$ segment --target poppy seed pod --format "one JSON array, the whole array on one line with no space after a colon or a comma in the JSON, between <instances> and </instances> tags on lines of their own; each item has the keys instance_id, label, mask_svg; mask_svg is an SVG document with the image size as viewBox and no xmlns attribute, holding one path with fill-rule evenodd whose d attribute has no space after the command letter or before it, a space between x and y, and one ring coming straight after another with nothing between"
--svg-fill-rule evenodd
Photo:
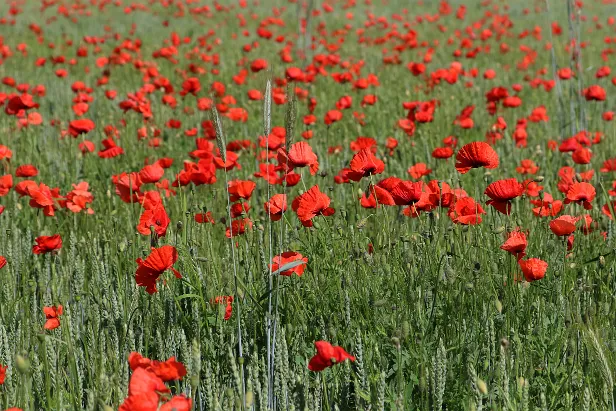
<instances>
[{"instance_id":1,"label":"poppy seed pod","mask_svg":"<svg viewBox=\"0 0 616 411\"><path fill-rule=\"evenodd\" d=\"M21 374L25 374L29 373L30 369L30 361L22 355L17 355L15 359L15 364L17 369Z\"/></svg>"},{"instance_id":2,"label":"poppy seed pod","mask_svg":"<svg viewBox=\"0 0 616 411\"><path fill-rule=\"evenodd\" d=\"M176 227L179 232L180 229L181 231L183 227L183 223L182 221L178 221L176 224Z\"/></svg>"},{"instance_id":3,"label":"poppy seed pod","mask_svg":"<svg viewBox=\"0 0 616 411\"><path fill-rule=\"evenodd\" d=\"M487 384L482 379L478 378L477 378L475 382L477 388L481 394L486 395L488 394Z\"/></svg>"}]
</instances>

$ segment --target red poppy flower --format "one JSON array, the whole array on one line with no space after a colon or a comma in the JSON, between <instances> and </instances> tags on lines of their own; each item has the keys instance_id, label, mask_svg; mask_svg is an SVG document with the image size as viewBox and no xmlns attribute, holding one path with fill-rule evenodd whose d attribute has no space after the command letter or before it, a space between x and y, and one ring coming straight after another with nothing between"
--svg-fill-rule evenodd
<instances>
[{"instance_id":1,"label":"red poppy flower","mask_svg":"<svg viewBox=\"0 0 616 411\"><path fill-rule=\"evenodd\" d=\"M6 267L7 261L5 257L0 255L0 269L4 267L5 265Z\"/></svg>"},{"instance_id":2,"label":"red poppy flower","mask_svg":"<svg viewBox=\"0 0 616 411\"><path fill-rule=\"evenodd\" d=\"M20 112L28 110L32 108L38 108L39 104L34 102L32 95L28 94L21 94L23 95L14 96L10 98L4 112L8 115L15 115L20 113Z\"/></svg>"},{"instance_id":3,"label":"red poppy flower","mask_svg":"<svg viewBox=\"0 0 616 411\"><path fill-rule=\"evenodd\" d=\"M102 143L104 148L97 153L100 158L113 158L118 156L124 154L123 148L118 146L117 145L112 137L103 140Z\"/></svg>"},{"instance_id":4,"label":"red poppy flower","mask_svg":"<svg viewBox=\"0 0 616 411\"><path fill-rule=\"evenodd\" d=\"M13 178L11 174L6 174L8 175L0 176L0 197L7 195L12 187L13 187Z\"/></svg>"},{"instance_id":5,"label":"red poppy flower","mask_svg":"<svg viewBox=\"0 0 616 411\"><path fill-rule=\"evenodd\" d=\"M157 410L159 405L160 397L159 393L167 393L171 391L167 388L163 381L152 372L143 368L137 368L132 374L129 383L129 395L119 407L119 411L132 411L136 410L143 411Z\"/></svg>"},{"instance_id":6,"label":"red poppy flower","mask_svg":"<svg viewBox=\"0 0 616 411\"><path fill-rule=\"evenodd\" d=\"M8 368L8 366L3 366L1 363L0 365L0 385L4 384L5 382L6 376L6 372Z\"/></svg>"},{"instance_id":7,"label":"red poppy flower","mask_svg":"<svg viewBox=\"0 0 616 411\"><path fill-rule=\"evenodd\" d=\"M604 101L606 98L606 91L601 86L597 85L591 85L590 87L586 88L583 90L583 94L586 100L589 101Z\"/></svg>"},{"instance_id":8,"label":"red poppy flower","mask_svg":"<svg viewBox=\"0 0 616 411\"><path fill-rule=\"evenodd\" d=\"M592 209L592 205L591 203L594 199L596 195L596 191L593 185L589 183L585 182L575 182L569 186L564 203L567 204L574 202L583 205L584 208L588 210Z\"/></svg>"},{"instance_id":9,"label":"red poppy flower","mask_svg":"<svg viewBox=\"0 0 616 411\"><path fill-rule=\"evenodd\" d=\"M265 213L266 212L272 221L279 221L282 217L283 213L287 210L287 198L285 194L277 194L269 198L271 199L264 204Z\"/></svg>"},{"instance_id":10,"label":"red poppy flower","mask_svg":"<svg viewBox=\"0 0 616 411\"><path fill-rule=\"evenodd\" d=\"M318 215L330 216L334 214L335 210L329 206L331 200L326 194L321 192L317 184L306 192L298 196L292 203L292 208L296 213L301 223L306 227L313 227L312 219Z\"/></svg>"},{"instance_id":11,"label":"red poppy flower","mask_svg":"<svg viewBox=\"0 0 616 411\"><path fill-rule=\"evenodd\" d=\"M58 328L60 325L59 317L63 312L63 306L61 305L49 307L44 307L43 311L45 315L46 319L44 326L45 330L52 330Z\"/></svg>"},{"instance_id":12,"label":"red poppy flower","mask_svg":"<svg viewBox=\"0 0 616 411\"><path fill-rule=\"evenodd\" d=\"M613 220L614 218L614 212L616 212L616 201L611 201L613 202L604 205L601 210L603 214L607 216L611 219Z\"/></svg>"},{"instance_id":13,"label":"red poppy flower","mask_svg":"<svg viewBox=\"0 0 616 411\"><path fill-rule=\"evenodd\" d=\"M453 156L454 152L452 148L448 146L449 147L438 147L433 150L431 154L433 158L442 159L447 159Z\"/></svg>"},{"instance_id":14,"label":"red poppy flower","mask_svg":"<svg viewBox=\"0 0 616 411\"><path fill-rule=\"evenodd\" d=\"M575 231L578 218L568 215L563 215L551 221L549 225L551 230L555 235L560 236L567 236L571 234Z\"/></svg>"},{"instance_id":15,"label":"red poppy flower","mask_svg":"<svg viewBox=\"0 0 616 411\"><path fill-rule=\"evenodd\" d=\"M373 154L370 148L364 148L356 153L353 157L350 163L350 168L355 175L355 178L349 176L352 180L357 181L359 178L382 173L385 167L385 164Z\"/></svg>"},{"instance_id":16,"label":"red poppy flower","mask_svg":"<svg viewBox=\"0 0 616 411\"><path fill-rule=\"evenodd\" d=\"M328 126L342 119L342 112L341 112L337 110L331 110L326 113L324 120L324 123Z\"/></svg>"},{"instance_id":17,"label":"red poppy flower","mask_svg":"<svg viewBox=\"0 0 616 411\"><path fill-rule=\"evenodd\" d=\"M31 197L29 205L34 208L42 208L45 216L51 217L55 215L56 204L53 198L59 196L47 186L43 183L37 184L29 180L21 182L25 183L24 190L24 195L27 195ZM17 192L21 183L14 188Z\"/></svg>"},{"instance_id":18,"label":"red poppy flower","mask_svg":"<svg viewBox=\"0 0 616 411\"><path fill-rule=\"evenodd\" d=\"M474 199L470 197L466 197L462 198L458 198L455 202L449 209L449 216L452 221L457 224L468 225L473 225L480 224L482 220L481 214L485 214L485 212L479 203L476 203Z\"/></svg>"},{"instance_id":19,"label":"red poppy flower","mask_svg":"<svg viewBox=\"0 0 616 411\"><path fill-rule=\"evenodd\" d=\"M35 239L36 245L32 249L33 254L43 254L55 251L61 249L62 245L61 235L57 234L52 236L40 236Z\"/></svg>"},{"instance_id":20,"label":"red poppy flower","mask_svg":"<svg viewBox=\"0 0 616 411\"><path fill-rule=\"evenodd\" d=\"M178 259L178 254L176 248L170 245L165 245L159 248L152 248L150 255L144 260L139 257L136 261L138 265L135 275L136 282L138 286L146 287L146 291L150 294L157 292L156 283L165 270L170 269L178 279L183 277L177 270L172 267Z\"/></svg>"},{"instance_id":21,"label":"red poppy flower","mask_svg":"<svg viewBox=\"0 0 616 411\"><path fill-rule=\"evenodd\" d=\"M500 248L506 251L515 256L518 260L522 258L526 255L525 251L528 245L526 234L522 231L518 229L509 233L505 242Z\"/></svg>"},{"instance_id":22,"label":"red poppy flower","mask_svg":"<svg viewBox=\"0 0 616 411\"><path fill-rule=\"evenodd\" d=\"M218 296L214 298L213 298L209 301L211 305L226 305L225 310L225 314L223 319L226 321L230 319L232 315L232 304L234 300L233 296Z\"/></svg>"},{"instance_id":23,"label":"red poppy flower","mask_svg":"<svg viewBox=\"0 0 616 411\"><path fill-rule=\"evenodd\" d=\"M144 210L140 218L140 220L137 226L137 231L143 235L151 235L151 227L154 227L154 232L160 237L164 237L166 233L170 221L165 208L162 203L154 206L154 207Z\"/></svg>"},{"instance_id":24,"label":"red poppy flower","mask_svg":"<svg viewBox=\"0 0 616 411\"><path fill-rule=\"evenodd\" d=\"M16 177L33 177L37 175L38 175L38 171L36 167L35 166L30 164L29 164L18 166L15 172Z\"/></svg>"},{"instance_id":25,"label":"red poppy flower","mask_svg":"<svg viewBox=\"0 0 616 411\"><path fill-rule=\"evenodd\" d=\"M12 157L12 151L6 146L0 144L0 160L6 159L7 161L11 159Z\"/></svg>"},{"instance_id":26,"label":"red poppy flower","mask_svg":"<svg viewBox=\"0 0 616 411\"><path fill-rule=\"evenodd\" d=\"M279 149L278 151L279 161L282 165L289 164L292 168L309 166L311 175L315 175L318 171L319 167L318 157L313 151L311 145L304 141L300 141L292 145L288 152L286 155L289 161L287 162L284 161L285 155L284 149Z\"/></svg>"},{"instance_id":27,"label":"red poppy flower","mask_svg":"<svg viewBox=\"0 0 616 411\"><path fill-rule=\"evenodd\" d=\"M394 201L395 205L410 205L415 203L420 200L422 194L423 182L421 181L417 182L407 181L398 180L394 186L389 190Z\"/></svg>"},{"instance_id":28,"label":"red poppy flower","mask_svg":"<svg viewBox=\"0 0 616 411\"><path fill-rule=\"evenodd\" d=\"M252 181L248 180L233 180L228 183L228 190L230 197L230 201L233 202L237 201L240 199L249 200L253 192L256 187L256 183Z\"/></svg>"},{"instance_id":29,"label":"red poppy flower","mask_svg":"<svg viewBox=\"0 0 616 411\"><path fill-rule=\"evenodd\" d=\"M75 213L78 213L84 209L88 208L87 209L88 214L92 214L95 212L87 205L94 200L93 194L89 192L89 186L88 182L81 182L78 184L73 184L73 190L68 193L67 194L64 200L59 201L60 205Z\"/></svg>"},{"instance_id":30,"label":"red poppy flower","mask_svg":"<svg viewBox=\"0 0 616 411\"><path fill-rule=\"evenodd\" d=\"M518 263L522 271L526 281L530 282L542 279L544 277L548 267L548 263L540 259L536 258L532 258L525 260L519 260Z\"/></svg>"},{"instance_id":31,"label":"red poppy flower","mask_svg":"<svg viewBox=\"0 0 616 411\"><path fill-rule=\"evenodd\" d=\"M95 128L95 124L92 120L88 119L77 119L79 120L74 120L69 123L69 127L68 132L72 137L76 137L82 134L87 134Z\"/></svg>"},{"instance_id":32,"label":"red poppy flower","mask_svg":"<svg viewBox=\"0 0 616 411\"><path fill-rule=\"evenodd\" d=\"M151 360L142 356L140 353L135 352L131 352L128 358L128 360L131 370L135 371L137 368L142 368L153 373L164 382L179 380L181 380L187 373L185 366L181 362L176 361L175 357L171 357L167 360L163 362L155 360Z\"/></svg>"},{"instance_id":33,"label":"red poppy flower","mask_svg":"<svg viewBox=\"0 0 616 411\"><path fill-rule=\"evenodd\" d=\"M485 194L492 199L486 202L486 204L490 205L503 214L509 215L511 211L511 200L523 194L525 187L514 178L511 179L499 180L492 183L485 189Z\"/></svg>"},{"instance_id":34,"label":"red poppy flower","mask_svg":"<svg viewBox=\"0 0 616 411\"><path fill-rule=\"evenodd\" d=\"M319 372L327 368L344 361L347 359L354 362L355 361L355 357L346 352L341 346L332 346L329 342L323 341L316 341L315 344L317 351L316 355L311 358L309 362L308 369L312 371Z\"/></svg>"},{"instance_id":35,"label":"red poppy flower","mask_svg":"<svg viewBox=\"0 0 616 411\"><path fill-rule=\"evenodd\" d=\"M413 179L417 180L424 176L425 176L429 175L432 171L432 169L429 169L425 163L417 163L409 168L407 171L411 176Z\"/></svg>"},{"instance_id":36,"label":"red poppy flower","mask_svg":"<svg viewBox=\"0 0 616 411\"><path fill-rule=\"evenodd\" d=\"M208 212L195 214L194 218L195 222L200 223L198 224L208 223L215 224L215 220L213 219L211 211L206 211Z\"/></svg>"},{"instance_id":37,"label":"red poppy flower","mask_svg":"<svg viewBox=\"0 0 616 411\"><path fill-rule=\"evenodd\" d=\"M139 175L141 182L145 184L150 183L155 183L159 181L163 177L164 173L164 169L158 162L153 164L147 165L140 170Z\"/></svg>"},{"instance_id":38,"label":"red poppy flower","mask_svg":"<svg viewBox=\"0 0 616 411\"><path fill-rule=\"evenodd\" d=\"M499 159L498 155L490 145L484 142L474 142L465 145L459 150L456 156L456 170L462 174L466 173L473 168L483 167L491 169L498 167L499 163Z\"/></svg>"},{"instance_id":39,"label":"red poppy flower","mask_svg":"<svg viewBox=\"0 0 616 411\"><path fill-rule=\"evenodd\" d=\"M300 264L280 272L279 274L283 276L291 276L295 273L297 276L301 277L306 267L308 261L308 257L303 257L302 254L296 252L290 251L281 253L283 254L276 256L272 259L272 264L270 264L270 269L273 273L288 264L292 263L296 261L303 261L303 264Z\"/></svg>"},{"instance_id":40,"label":"red poppy flower","mask_svg":"<svg viewBox=\"0 0 616 411\"><path fill-rule=\"evenodd\" d=\"M142 184L138 173L132 173L128 174L124 172L124 173L117 175L112 176L112 181L115 187L115 193L120 197L123 202L127 203L134 202L138 201L140 193L140 188Z\"/></svg>"},{"instance_id":41,"label":"red poppy flower","mask_svg":"<svg viewBox=\"0 0 616 411\"><path fill-rule=\"evenodd\" d=\"M253 224L250 218L244 218L242 219L237 219L232 221L230 227L227 227L225 234L227 238L231 238L239 235L243 235L246 231L247 228L252 228Z\"/></svg>"},{"instance_id":42,"label":"red poppy flower","mask_svg":"<svg viewBox=\"0 0 616 411\"><path fill-rule=\"evenodd\" d=\"M535 162L529 159L525 159L520 161L520 166L516 167L516 172L523 175L528 174L535 174L538 172L539 168L535 163Z\"/></svg>"}]
</instances>

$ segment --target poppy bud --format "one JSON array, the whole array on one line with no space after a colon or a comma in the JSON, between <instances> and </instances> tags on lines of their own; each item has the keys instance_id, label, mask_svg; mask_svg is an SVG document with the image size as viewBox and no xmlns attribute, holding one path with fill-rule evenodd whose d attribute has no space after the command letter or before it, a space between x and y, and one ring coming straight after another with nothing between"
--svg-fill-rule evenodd
<instances>
[{"instance_id":1,"label":"poppy bud","mask_svg":"<svg viewBox=\"0 0 616 411\"><path fill-rule=\"evenodd\" d=\"M21 355L17 355L15 361L16 367L19 372L23 374L27 374L29 372L30 368L30 362L25 357Z\"/></svg>"},{"instance_id":2,"label":"poppy bud","mask_svg":"<svg viewBox=\"0 0 616 411\"><path fill-rule=\"evenodd\" d=\"M44 343L46 339L46 335L44 334L39 334L38 333L37 338L39 341L39 342Z\"/></svg>"},{"instance_id":3,"label":"poppy bud","mask_svg":"<svg viewBox=\"0 0 616 411\"><path fill-rule=\"evenodd\" d=\"M403 321L401 329L401 337L404 339L408 339L410 332L410 326L409 322L405 320L406 321Z\"/></svg>"},{"instance_id":4,"label":"poppy bud","mask_svg":"<svg viewBox=\"0 0 616 411\"><path fill-rule=\"evenodd\" d=\"M492 229L492 232L495 234L500 234L504 232L505 231L505 227L504 226L500 226Z\"/></svg>"},{"instance_id":5,"label":"poppy bud","mask_svg":"<svg viewBox=\"0 0 616 411\"><path fill-rule=\"evenodd\" d=\"M600 267L603 268L604 268L606 264L605 261L605 257L602 255L601 255L598 262Z\"/></svg>"},{"instance_id":6,"label":"poppy bud","mask_svg":"<svg viewBox=\"0 0 616 411\"><path fill-rule=\"evenodd\" d=\"M497 299L495 302L495 304L496 308L499 313L502 313L502 309L503 309L502 303L501 301Z\"/></svg>"},{"instance_id":7,"label":"poppy bud","mask_svg":"<svg viewBox=\"0 0 616 411\"><path fill-rule=\"evenodd\" d=\"M533 179L534 182L539 183L544 181L544 176L538 176Z\"/></svg>"},{"instance_id":8,"label":"poppy bud","mask_svg":"<svg viewBox=\"0 0 616 411\"><path fill-rule=\"evenodd\" d=\"M509 345L509 342L507 338L503 337L500 341L501 346L505 349L507 349Z\"/></svg>"},{"instance_id":9,"label":"poppy bud","mask_svg":"<svg viewBox=\"0 0 616 411\"><path fill-rule=\"evenodd\" d=\"M322 170L324 171L321 171L319 175L323 178L327 177L328 176L328 172L326 170Z\"/></svg>"},{"instance_id":10,"label":"poppy bud","mask_svg":"<svg viewBox=\"0 0 616 411\"><path fill-rule=\"evenodd\" d=\"M103 407L103 411L112 411L115 410L111 407L107 405L104 405Z\"/></svg>"},{"instance_id":11,"label":"poppy bud","mask_svg":"<svg viewBox=\"0 0 616 411\"><path fill-rule=\"evenodd\" d=\"M579 182L583 182L583 179L581 175L582 174L576 173L575 176L576 181Z\"/></svg>"},{"instance_id":12,"label":"poppy bud","mask_svg":"<svg viewBox=\"0 0 616 411\"><path fill-rule=\"evenodd\" d=\"M251 392L250 390L246 392L245 397L245 404L246 408L251 408L253 404L254 400L254 396L252 390Z\"/></svg>"},{"instance_id":13,"label":"poppy bud","mask_svg":"<svg viewBox=\"0 0 616 411\"><path fill-rule=\"evenodd\" d=\"M477 378L475 382L478 390L484 395L487 395L488 392L487 385L482 379L478 378Z\"/></svg>"},{"instance_id":14,"label":"poppy bud","mask_svg":"<svg viewBox=\"0 0 616 411\"><path fill-rule=\"evenodd\" d=\"M397 337L392 337L391 340L392 344L398 349L400 349L400 339Z\"/></svg>"},{"instance_id":15,"label":"poppy bud","mask_svg":"<svg viewBox=\"0 0 616 411\"><path fill-rule=\"evenodd\" d=\"M527 384L527 380L523 377L521 375L518 379L518 386L520 390L524 388Z\"/></svg>"},{"instance_id":16,"label":"poppy bud","mask_svg":"<svg viewBox=\"0 0 616 411\"><path fill-rule=\"evenodd\" d=\"M571 269L575 269L577 266L577 264L576 263L573 263L569 264L569 266Z\"/></svg>"},{"instance_id":17,"label":"poppy bud","mask_svg":"<svg viewBox=\"0 0 616 411\"><path fill-rule=\"evenodd\" d=\"M195 387L199 385L199 376L197 374L190 376L190 384Z\"/></svg>"}]
</instances>

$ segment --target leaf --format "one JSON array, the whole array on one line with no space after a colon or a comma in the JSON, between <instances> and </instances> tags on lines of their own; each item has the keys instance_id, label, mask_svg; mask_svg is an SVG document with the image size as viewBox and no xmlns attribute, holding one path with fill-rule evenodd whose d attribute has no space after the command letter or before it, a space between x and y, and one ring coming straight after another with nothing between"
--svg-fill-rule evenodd
<instances>
[{"instance_id":1,"label":"leaf","mask_svg":"<svg viewBox=\"0 0 616 411\"><path fill-rule=\"evenodd\" d=\"M284 265L277 270L273 272L272 271L272 275L276 275L280 274L280 273L288 270L303 264L307 263L302 260L298 260L291 262Z\"/></svg>"},{"instance_id":2,"label":"leaf","mask_svg":"<svg viewBox=\"0 0 616 411\"><path fill-rule=\"evenodd\" d=\"M199 295L197 294L184 294L177 297L176 298L177 301L189 298L203 298Z\"/></svg>"}]
</instances>

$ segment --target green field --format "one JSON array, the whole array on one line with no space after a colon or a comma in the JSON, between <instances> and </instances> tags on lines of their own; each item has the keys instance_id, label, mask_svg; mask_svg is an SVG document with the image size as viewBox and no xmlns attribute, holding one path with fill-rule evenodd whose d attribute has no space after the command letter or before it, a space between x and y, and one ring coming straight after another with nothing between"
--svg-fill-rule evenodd
<instances>
[{"instance_id":1,"label":"green field","mask_svg":"<svg viewBox=\"0 0 616 411\"><path fill-rule=\"evenodd\" d=\"M616 136L613 118L616 84L616 4L612 1L515 1L259 0L209 2L196 0L106 1L19 1L0 7L0 409L43 410L541 410L616 410L613 370L616 366L616 230Z\"/></svg>"}]
</instances>

